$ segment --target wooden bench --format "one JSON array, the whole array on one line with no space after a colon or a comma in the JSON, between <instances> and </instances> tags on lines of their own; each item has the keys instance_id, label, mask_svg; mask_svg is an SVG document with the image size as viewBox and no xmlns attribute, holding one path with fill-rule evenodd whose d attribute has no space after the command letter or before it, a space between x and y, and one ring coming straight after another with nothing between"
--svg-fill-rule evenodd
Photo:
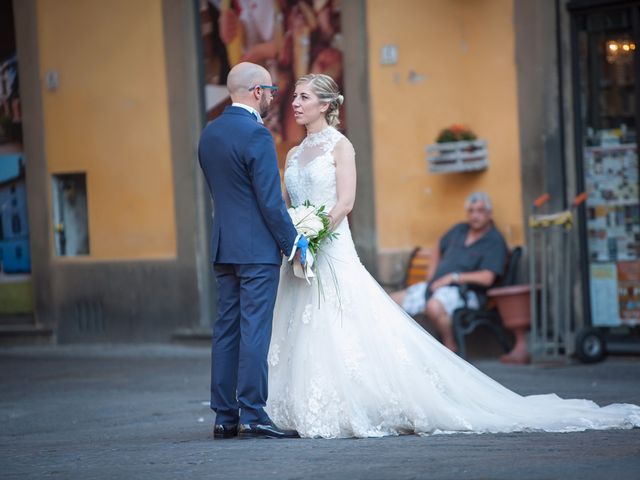
<instances>
[{"instance_id":1,"label":"wooden bench","mask_svg":"<svg viewBox=\"0 0 640 480\"><path fill-rule=\"evenodd\" d=\"M409 261L402 284L400 288L406 288L417 283L425 281L429 272L432 253L432 249L423 247L416 247L412 252L410 256Z\"/></svg>"}]
</instances>

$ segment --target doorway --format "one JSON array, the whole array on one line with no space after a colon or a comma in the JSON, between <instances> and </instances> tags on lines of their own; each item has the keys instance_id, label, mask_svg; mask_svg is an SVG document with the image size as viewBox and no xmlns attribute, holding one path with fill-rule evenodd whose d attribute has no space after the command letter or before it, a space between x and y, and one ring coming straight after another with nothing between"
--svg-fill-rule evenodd
<instances>
[{"instance_id":1,"label":"doorway","mask_svg":"<svg viewBox=\"0 0 640 480\"><path fill-rule=\"evenodd\" d=\"M638 119L640 96L638 80L640 65L640 2L591 2L570 2L569 7L572 11L573 62L575 109L576 166L578 190L588 192L581 234L583 275L588 281L585 310L590 313L591 325L598 327L608 327L612 333L620 333L640 324L640 193L638 154Z\"/></svg>"}]
</instances>

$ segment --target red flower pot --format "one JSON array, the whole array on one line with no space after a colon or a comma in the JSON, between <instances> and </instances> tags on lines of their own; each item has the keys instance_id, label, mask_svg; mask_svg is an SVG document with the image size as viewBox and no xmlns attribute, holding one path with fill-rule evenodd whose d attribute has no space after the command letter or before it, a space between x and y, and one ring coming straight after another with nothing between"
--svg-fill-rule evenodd
<instances>
[{"instance_id":1,"label":"red flower pot","mask_svg":"<svg viewBox=\"0 0 640 480\"><path fill-rule=\"evenodd\" d=\"M489 297L495 301L504 326L514 334L515 340L515 344L512 350L508 354L500 356L500 361L504 363L527 364L531 362L531 356L528 351L526 339L526 333L529 329L531 325L530 306L530 285L517 285L515 286L500 287L491 289L487 292Z\"/></svg>"}]
</instances>

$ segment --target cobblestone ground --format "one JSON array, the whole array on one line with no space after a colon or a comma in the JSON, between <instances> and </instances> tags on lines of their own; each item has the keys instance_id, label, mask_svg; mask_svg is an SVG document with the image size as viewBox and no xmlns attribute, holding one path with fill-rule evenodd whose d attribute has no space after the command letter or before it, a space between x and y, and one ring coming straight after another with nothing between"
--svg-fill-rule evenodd
<instances>
[{"instance_id":1,"label":"cobblestone ground","mask_svg":"<svg viewBox=\"0 0 640 480\"><path fill-rule=\"evenodd\" d=\"M406 436L378 439L306 440L240 440L212 441L210 434L213 417L208 408L209 349L177 346L67 346L0 349L0 479L174 479L178 478L297 479L309 478L320 479L476 479L640 479L640 429L557 434L533 433L487 435ZM554 392L564 397L590 398L600 403L625 402L640 404L640 358L613 358L597 365L529 367L506 366L493 361L477 362L476 366L503 384L522 394Z\"/></svg>"}]
</instances>

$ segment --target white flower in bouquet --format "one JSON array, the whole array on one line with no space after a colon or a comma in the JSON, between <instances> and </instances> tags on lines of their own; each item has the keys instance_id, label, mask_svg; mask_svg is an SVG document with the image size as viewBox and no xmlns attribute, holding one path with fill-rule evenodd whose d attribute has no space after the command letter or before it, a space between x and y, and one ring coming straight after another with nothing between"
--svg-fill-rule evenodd
<instances>
[{"instance_id":1,"label":"white flower in bouquet","mask_svg":"<svg viewBox=\"0 0 640 480\"><path fill-rule=\"evenodd\" d=\"M303 235L309 240L316 238L325 227L323 220L319 214L317 208L309 204L304 204L299 206L289 208L288 212L292 219L297 231Z\"/></svg>"},{"instance_id":2,"label":"white flower in bouquet","mask_svg":"<svg viewBox=\"0 0 640 480\"><path fill-rule=\"evenodd\" d=\"M308 200L302 204L287 210L298 233L305 236L309 242L307 261L304 267L295 263L293 267L295 275L301 278L305 278L309 283L309 278L314 277L313 268L315 258L320 251L322 242L326 239L332 240L337 237L336 233L331 232L330 227L330 219L326 212L324 205L319 207L312 205ZM295 250L291 254L289 261L293 258Z\"/></svg>"},{"instance_id":3,"label":"white flower in bouquet","mask_svg":"<svg viewBox=\"0 0 640 480\"><path fill-rule=\"evenodd\" d=\"M309 278L315 277L313 268L316 256L321 252L322 245L326 239L333 241L339 234L331 231L331 221L324 205L318 207L313 205L308 200L299 205L288 209L288 212L298 233L303 235L309 240L307 261L304 267L297 262L293 264L293 272L296 277L303 278L310 284ZM329 258L327 262L329 267L340 305L341 310L342 306L340 299L340 294L335 270ZM323 294L321 286L321 282L317 282L319 292L318 301ZM295 247L289 258L289 262L293 259L295 252Z\"/></svg>"}]
</instances>

